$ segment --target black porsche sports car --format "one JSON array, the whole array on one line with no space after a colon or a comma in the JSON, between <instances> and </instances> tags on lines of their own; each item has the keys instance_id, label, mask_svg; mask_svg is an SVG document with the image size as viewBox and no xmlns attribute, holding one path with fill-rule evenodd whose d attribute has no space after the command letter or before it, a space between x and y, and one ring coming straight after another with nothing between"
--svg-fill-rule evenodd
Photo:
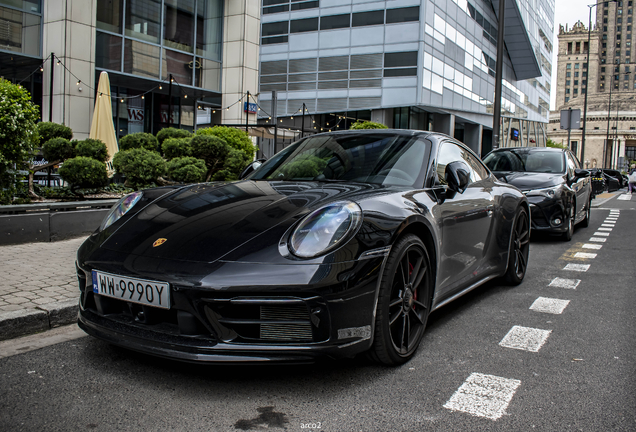
<instances>
[{"instance_id":1,"label":"black porsche sports car","mask_svg":"<svg viewBox=\"0 0 636 432\"><path fill-rule=\"evenodd\" d=\"M399 364L413 356L422 338L429 313L491 279L502 276L511 284L521 284L527 268L530 227L528 199L516 188L498 181L467 146L438 133L401 130L327 132L304 138L280 152L242 180L150 189L124 196L77 253L77 271L81 290L79 324L86 332L111 343L150 354L189 361L214 362L310 362L319 356L344 357L367 351L382 364Z\"/></svg>"},{"instance_id":2,"label":"black porsche sports car","mask_svg":"<svg viewBox=\"0 0 636 432\"><path fill-rule=\"evenodd\" d=\"M498 148L484 157L484 162L496 177L519 188L528 198L531 210L532 228L536 232L545 232L561 235L564 240L570 241L576 224L589 225L593 194L589 171L580 168L578 160L569 150L557 148L533 147Z\"/></svg>"}]
</instances>

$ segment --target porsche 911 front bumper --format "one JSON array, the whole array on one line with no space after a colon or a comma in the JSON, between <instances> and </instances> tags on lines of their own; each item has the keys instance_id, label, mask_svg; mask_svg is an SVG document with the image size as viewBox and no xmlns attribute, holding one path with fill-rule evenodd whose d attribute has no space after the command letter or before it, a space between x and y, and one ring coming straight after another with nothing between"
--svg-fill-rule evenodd
<instances>
[{"instance_id":1,"label":"porsche 911 front bumper","mask_svg":"<svg viewBox=\"0 0 636 432\"><path fill-rule=\"evenodd\" d=\"M199 278L223 283L215 288L182 284L175 278L166 280L171 287L171 306L169 311L107 297L93 292L90 276L93 267L78 267L78 277L81 294L80 299L79 326L90 335L119 346L153 355L186 361L218 363L245 363L278 362L304 363L312 362L319 357L350 357L367 350L371 346L378 282L384 256L344 263L309 266L298 265L278 266L249 263L249 273L244 263L226 263L217 270L218 278L213 274ZM111 263L105 270L131 277L156 278L156 274L149 275L139 271L133 271L123 263ZM229 286L223 276L222 267L230 274L236 275L235 280L239 285ZM296 280L305 280L305 285L286 285L286 276L294 274Z\"/></svg>"}]
</instances>

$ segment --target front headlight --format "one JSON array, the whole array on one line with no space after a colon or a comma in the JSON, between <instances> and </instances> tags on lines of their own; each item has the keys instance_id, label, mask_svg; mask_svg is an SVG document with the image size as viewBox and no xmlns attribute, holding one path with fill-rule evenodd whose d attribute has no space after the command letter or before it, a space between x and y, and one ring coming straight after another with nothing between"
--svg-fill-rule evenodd
<instances>
[{"instance_id":1,"label":"front headlight","mask_svg":"<svg viewBox=\"0 0 636 432\"><path fill-rule=\"evenodd\" d=\"M123 216L140 200L142 196L142 192L138 191L139 192L134 192L123 197L118 203L113 206L108 214L100 226L100 230L104 230L115 222Z\"/></svg>"},{"instance_id":2,"label":"front headlight","mask_svg":"<svg viewBox=\"0 0 636 432\"><path fill-rule=\"evenodd\" d=\"M312 258L326 253L342 245L359 227L362 221L362 209L355 203L346 201L333 203L319 209L306 216L293 232L290 238L289 249L295 255L302 258Z\"/></svg>"},{"instance_id":3,"label":"front headlight","mask_svg":"<svg viewBox=\"0 0 636 432\"><path fill-rule=\"evenodd\" d=\"M561 194L562 188L560 185L555 187L549 188L535 189L531 190L523 191L524 194L529 197L534 196L540 196L548 198L558 198Z\"/></svg>"}]
</instances>

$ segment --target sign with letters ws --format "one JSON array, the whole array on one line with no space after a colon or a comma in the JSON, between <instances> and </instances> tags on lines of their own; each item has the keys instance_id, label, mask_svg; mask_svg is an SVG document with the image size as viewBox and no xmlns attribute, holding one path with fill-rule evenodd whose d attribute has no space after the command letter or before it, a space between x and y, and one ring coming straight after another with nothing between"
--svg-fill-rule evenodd
<instances>
[{"instance_id":1,"label":"sign with letters ws","mask_svg":"<svg viewBox=\"0 0 636 432\"><path fill-rule=\"evenodd\" d=\"M144 109L142 108L129 108L127 109L128 113L128 122L130 123L139 124L143 124L144 120Z\"/></svg>"},{"instance_id":2,"label":"sign with letters ws","mask_svg":"<svg viewBox=\"0 0 636 432\"><path fill-rule=\"evenodd\" d=\"M256 113L258 108L256 103L252 103L244 102L244 112L248 112L249 113L254 114Z\"/></svg>"}]
</instances>

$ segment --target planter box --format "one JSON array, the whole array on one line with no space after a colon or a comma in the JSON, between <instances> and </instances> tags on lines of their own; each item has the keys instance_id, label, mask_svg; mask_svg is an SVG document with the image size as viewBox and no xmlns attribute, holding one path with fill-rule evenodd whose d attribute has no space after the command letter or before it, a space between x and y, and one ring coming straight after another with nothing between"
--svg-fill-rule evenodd
<instances>
[{"instance_id":1,"label":"planter box","mask_svg":"<svg viewBox=\"0 0 636 432\"><path fill-rule=\"evenodd\" d=\"M97 228L112 206L117 203L118 199L103 200L59 203L47 203L5 206L0 206L0 245L8 245L25 243L58 241L90 234Z\"/></svg>"}]
</instances>

